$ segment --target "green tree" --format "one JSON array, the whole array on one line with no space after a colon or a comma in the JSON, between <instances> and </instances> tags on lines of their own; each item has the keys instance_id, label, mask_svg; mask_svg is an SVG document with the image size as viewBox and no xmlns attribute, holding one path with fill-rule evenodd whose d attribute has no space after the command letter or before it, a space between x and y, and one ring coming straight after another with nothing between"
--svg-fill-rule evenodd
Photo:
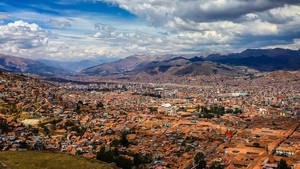
<instances>
[{"instance_id":1,"label":"green tree","mask_svg":"<svg viewBox=\"0 0 300 169\"><path fill-rule=\"evenodd\" d=\"M151 113L157 112L158 108L157 110L157 107L150 107L149 109Z\"/></svg>"},{"instance_id":2,"label":"green tree","mask_svg":"<svg viewBox=\"0 0 300 169\"><path fill-rule=\"evenodd\" d=\"M32 132L36 137L38 135L39 131L37 128L33 128L32 131Z\"/></svg>"},{"instance_id":3,"label":"green tree","mask_svg":"<svg viewBox=\"0 0 300 169\"><path fill-rule=\"evenodd\" d=\"M104 106L102 102L98 102L97 107L98 108L103 108Z\"/></svg>"},{"instance_id":4,"label":"green tree","mask_svg":"<svg viewBox=\"0 0 300 169\"><path fill-rule=\"evenodd\" d=\"M278 162L278 166L277 169L291 169L287 164L285 160L283 159L281 159L279 163Z\"/></svg>"},{"instance_id":5,"label":"green tree","mask_svg":"<svg viewBox=\"0 0 300 169\"><path fill-rule=\"evenodd\" d=\"M65 124L65 126L69 127L70 126L74 126L74 123L72 121L68 120Z\"/></svg>"},{"instance_id":6,"label":"green tree","mask_svg":"<svg viewBox=\"0 0 300 169\"><path fill-rule=\"evenodd\" d=\"M114 156L112 151L105 152L105 147L102 147L100 151L97 153L96 158L97 159L102 161L107 162L109 163L114 162Z\"/></svg>"},{"instance_id":7,"label":"green tree","mask_svg":"<svg viewBox=\"0 0 300 169\"><path fill-rule=\"evenodd\" d=\"M260 147L260 144L255 142L254 144L253 142L253 146L256 147Z\"/></svg>"},{"instance_id":8,"label":"green tree","mask_svg":"<svg viewBox=\"0 0 300 169\"><path fill-rule=\"evenodd\" d=\"M116 139L113 139L110 145L115 147L119 145L120 145L120 140Z\"/></svg>"},{"instance_id":9,"label":"green tree","mask_svg":"<svg viewBox=\"0 0 300 169\"><path fill-rule=\"evenodd\" d=\"M196 165L196 169L205 169L206 167L206 161L204 160L205 156L202 152L198 152L194 158L195 164Z\"/></svg>"},{"instance_id":10,"label":"green tree","mask_svg":"<svg viewBox=\"0 0 300 169\"><path fill-rule=\"evenodd\" d=\"M219 163L218 162L214 162L209 168L210 169L224 169L225 167Z\"/></svg>"},{"instance_id":11,"label":"green tree","mask_svg":"<svg viewBox=\"0 0 300 169\"><path fill-rule=\"evenodd\" d=\"M120 156L118 156L115 160L116 163L118 167L121 167L123 169L131 169L132 167L132 161L124 157Z\"/></svg>"},{"instance_id":12,"label":"green tree","mask_svg":"<svg viewBox=\"0 0 300 169\"><path fill-rule=\"evenodd\" d=\"M75 112L80 113L81 110L83 106L83 102L82 101L78 101L77 105L76 103L76 108Z\"/></svg>"},{"instance_id":13,"label":"green tree","mask_svg":"<svg viewBox=\"0 0 300 169\"><path fill-rule=\"evenodd\" d=\"M42 127L44 132L45 132L46 136L47 135L50 133L50 130L48 129L49 128L43 125Z\"/></svg>"},{"instance_id":14,"label":"green tree","mask_svg":"<svg viewBox=\"0 0 300 169\"><path fill-rule=\"evenodd\" d=\"M200 112L200 105L197 105L196 110L197 108L197 112Z\"/></svg>"},{"instance_id":15,"label":"green tree","mask_svg":"<svg viewBox=\"0 0 300 169\"><path fill-rule=\"evenodd\" d=\"M130 143L129 142L127 138L127 133L123 132L121 136L121 138L120 142L122 146L127 147L128 147Z\"/></svg>"},{"instance_id":16,"label":"green tree","mask_svg":"<svg viewBox=\"0 0 300 169\"><path fill-rule=\"evenodd\" d=\"M10 131L9 128L9 127L5 119L0 119L0 131L2 131L2 133L8 133Z\"/></svg>"},{"instance_id":17,"label":"green tree","mask_svg":"<svg viewBox=\"0 0 300 169\"><path fill-rule=\"evenodd\" d=\"M19 148L26 149L24 148L28 148L28 146L26 142L25 141L21 141L20 143L19 141Z\"/></svg>"},{"instance_id":18,"label":"green tree","mask_svg":"<svg viewBox=\"0 0 300 169\"><path fill-rule=\"evenodd\" d=\"M134 154L133 157L134 157L134 161L133 161L135 166L137 166L137 167L142 164L144 163L144 161L143 157L139 154Z\"/></svg>"}]
</instances>

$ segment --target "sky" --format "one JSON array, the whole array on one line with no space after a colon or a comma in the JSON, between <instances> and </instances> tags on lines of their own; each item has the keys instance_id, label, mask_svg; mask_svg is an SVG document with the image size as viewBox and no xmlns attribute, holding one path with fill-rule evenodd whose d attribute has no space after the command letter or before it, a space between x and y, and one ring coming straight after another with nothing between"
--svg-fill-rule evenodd
<instances>
[{"instance_id":1,"label":"sky","mask_svg":"<svg viewBox=\"0 0 300 169\"><path fill-rule=\"evenodd\" d=\"M123 58L132 55L191 54L205 52L239 52L248 48L273 48L278 47L294 49L300 49L300 0L295 0L0 0L0 53L33 59L42 59L68 61L73 61L89 59Z\"/></svg>"}]
</instances>

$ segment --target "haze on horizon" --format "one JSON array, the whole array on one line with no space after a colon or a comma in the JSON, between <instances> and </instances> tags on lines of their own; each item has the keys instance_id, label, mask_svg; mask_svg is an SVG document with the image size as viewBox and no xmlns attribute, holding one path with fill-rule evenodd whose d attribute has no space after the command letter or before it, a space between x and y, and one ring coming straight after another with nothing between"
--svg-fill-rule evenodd
<instances>
[{"instance_id":1,"label":"haze on horizon","mask_svg":"<svg viewBox=\"0 0 300 169\"><path fill-rule=\"evenodd\" d=\"M103 59L120 58L136 54L140 55L145 54L189 54L209 51L228 52L234 52L243 50L247 48L270 48L279 47L295 49L300 48L300 1L292 0L255 0L251 1L245 0L155 0L148 1L142 0L13 0L1 0L0 5L0 53L9 54L26 58L35 59L62 60L67 61L87 59Z\"/></svg>"}]
</instances>

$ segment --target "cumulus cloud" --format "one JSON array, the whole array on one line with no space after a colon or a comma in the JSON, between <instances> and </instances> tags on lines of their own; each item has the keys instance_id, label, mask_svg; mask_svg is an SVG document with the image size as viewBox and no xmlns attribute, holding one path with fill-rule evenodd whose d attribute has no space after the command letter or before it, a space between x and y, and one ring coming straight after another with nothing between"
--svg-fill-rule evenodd
<instances>
[{"instance_id":1,"label":"cumulus cloud","mask_svg":"<svg viewBox=\"0 0 300 169\"><path fill-rule=\"evenodd\" d=\"M35 59L69 60L93 59L102 58L115 58L128 56L129 52L126 46L116 46L109 44L101 44L87 36L77 36L75 41L73 36L64 36L61 34L56 34L52 32L45 30L35 23L29 23L21 20L13 22L0 26L0 52L26 58Z\"/></svg>"},{"instance_id":2,"label":"cumulus cloud","mask_svg":"<svg viewBox=\"0 0 300 169\"><path fill-rule=\"evenodd\" d=\"M295 21L295 18L299 18L299 14L295 13L299 11L297 4L300 4L300 1L288 0L284 1L278 0L255 0L251 1L247 0L213 0L209 1L203 0L153 0L149 1L137 0L105 0L105 1L117 4L121 7L145 19L155 26L161 26L166 28L170 31L216 31L220 33L225 33L226 29L232 29L232 32L238 32L235 34L246 34L252 31L248 30L254 25L259 26L258 34L270 34L269 29L272 34L278 32L275 24L284 23Z\"/></svg>"},{"instance_id":3,"label":"cumulus cloud","mask_svg":"<svg viewBox=\"0 0 300 169\"><path fill-rule=\"evenodd\" d=\"M3 26L0 26L0 43L1 45L5 44L9 44L11 46L21 49L27 49L36 48L44 45L47 44L48 40L49 33L38 26L37 24L33 23L32 24L22 21L16 21Z\"/></svg>"},{"instance_id":4,"label":"cumulus cloud","mask_svg":"<svg viewBox=\"0 0 300 169\"><path fill-rule=\"evenodd\" d=\"M300 4L300 1L290 0L250 0L209 0L211 1L203 0L152 0L148 1L140 0L100 0L103 1L110 2L114 4L118 4L120 7L125 9L137 15L138 16L143 17L150 21L154 22L153 24L161 23L161 20L168 19L172 19L178 17L184 20L189 20L197 22L206 22L222 20L232 20L251 13L256 13L266 11L277 8L282 7L286 5L295 5Z\"/></svg>"},{"instance_id":5,"label":"cumulus cloud","mask_svg":"<svg viewBox=\"0 0 300 169\"><path fill-rule=\"evenodd\" d=\"M107 16L103 18L91 18L77 16L73 18L69 16L63 16L50 19L45 25L51 25L57 28L65 28L72 27L72 29L52 29L48 31L36 24L19 21L0 26L0 52L11 53L18 56L66 60L107 57L114 57L118 58L136 54L144 54L193 53L207 51L217 51L232 52L246 48L256 48L270 46L290 45L295 47L299 45L300 34L300 10L299 1L289 0L204 0L100 0L114 4L134 14L139 17L138 21L111 19ZM49 20L47 16L35 22L42 23ZM29 16L37 15L40 19L40 14L30 13ZM5 16L0 14L0 20ZM73 19L71 26L70 19Z\"/></svg>"},{"instance_id":6,"label":"cumulus cloud","mask_svg":"<svg viewBox=\"0 0 300 169\"><path fill-rule=\"evenodd\" d=\"M181 44L185 43L191 45L195 44L195 48L200 44L205 45L202 49L216 45L226 46L233 44L240 44L240 46L234 46L235 48L239 47L243 47L247 48L247 43L257 44L262 44L254 41L266 41L262 38L267 38L271 41L277 41L280 36L280 41L285 41L284 36L288 35L293 38L299 38L300 31L295 27L300 27L300 1L290 0L214 0L151 0L147 1L141 0L100 0L114 4L146 20L150 25L162 28L166 30L167 39L172 39L177 44L175 37L181 40ZM252 47L261 47L253 45Z\"/></svg>"}]
</instances>

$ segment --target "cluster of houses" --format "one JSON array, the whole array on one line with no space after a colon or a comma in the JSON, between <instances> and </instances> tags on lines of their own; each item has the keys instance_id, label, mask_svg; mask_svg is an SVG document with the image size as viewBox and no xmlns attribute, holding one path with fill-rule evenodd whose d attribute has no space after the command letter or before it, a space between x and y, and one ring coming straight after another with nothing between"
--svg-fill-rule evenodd
<instances>
[{"instance_id":1,"label":"cluster of houses","mask_svg":"<svg viewBox=\"0 0 300 169\"><path fill-rule=\"evenodd\" d=\"M0 76L0 149L5 150L19 151L34 150L46 150L81 155L87 158L95 158L98 151L103 147L107 150L117 149L124 151L142 154L151 154L153 160L147 167L160 168L194 168L194 157L199 152L203 152L208 165L215 163L231 168L275 168L281 159L286 160L288 165L298 168L300 159L300 119L298 115L299 107L297 88L296 84L283 84L279 83L272 86L260 85L263 81L256 82L258 85L250 85L245 82L239 82L239 85L220 84L216 87L208 86L180 86L172 84L141 84L127 83L121 84L113 83L83 84L63 83L42 81L6 73ZM219 117L215 116L209 119L200 117L203 106L209 110L214 105L221 106L229 112ZM116 140L120 140L123 132L125 133L130 145L126 146L116 144ZM242 110L238 115L233 112L237 109Z\"/></svg>"}]
</instances>

